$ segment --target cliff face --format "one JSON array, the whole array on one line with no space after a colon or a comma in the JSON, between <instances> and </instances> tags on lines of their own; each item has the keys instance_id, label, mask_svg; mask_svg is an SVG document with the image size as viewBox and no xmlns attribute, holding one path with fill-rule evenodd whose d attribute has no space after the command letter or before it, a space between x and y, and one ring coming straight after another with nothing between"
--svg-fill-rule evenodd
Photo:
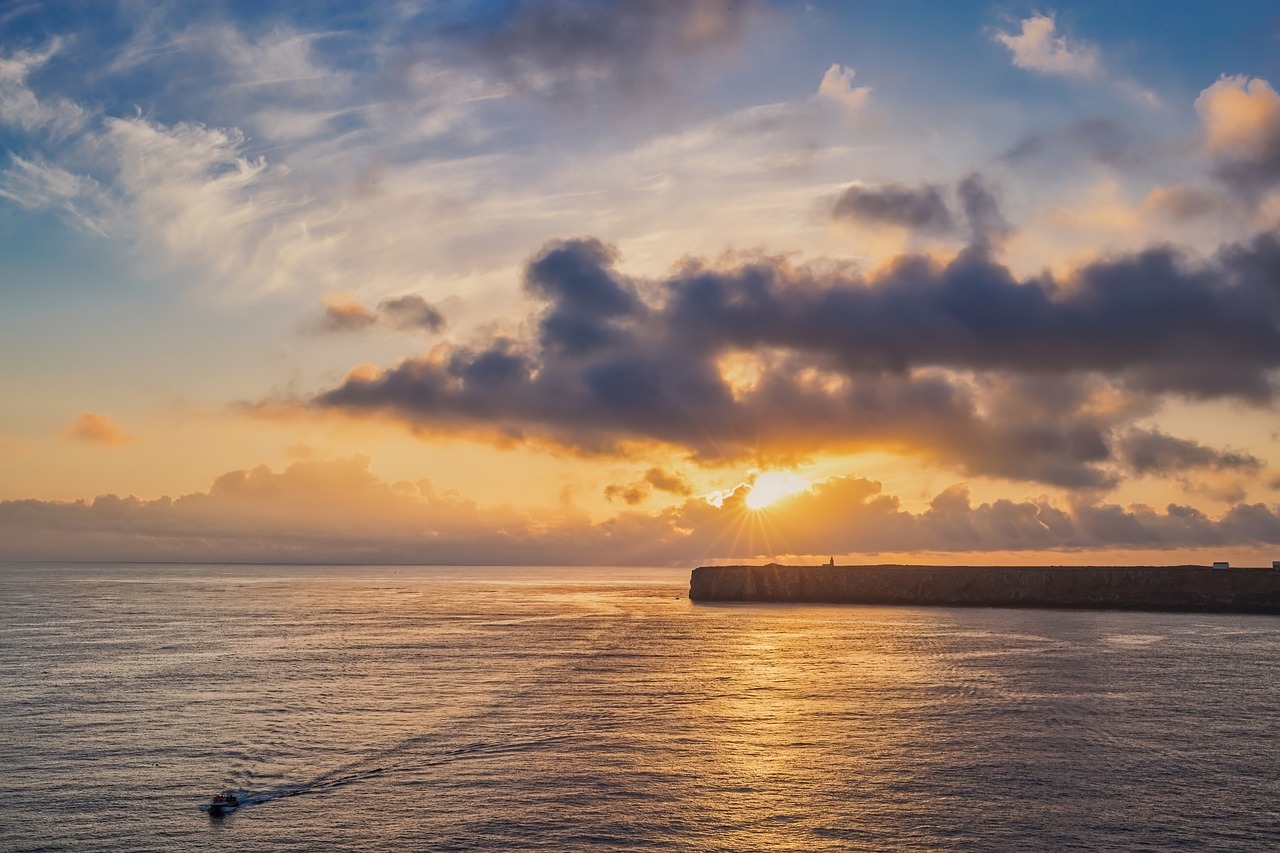
<instances>
[{"instance_id":1,"label":"cliff face","mask_svg":"<svg viewBox=\"0 0 1280 853\"><path fill-rule=\"evenodd\" d=\"M695 601L806 602L838 603L1017 607L1096 608L1280 614L1280 570L1255 568L1214 569L1200 566L1068 567L940 566L872 565L861 566L721 566L696 568L691 575L690 598Z\"/></svg>"}]
</instances>

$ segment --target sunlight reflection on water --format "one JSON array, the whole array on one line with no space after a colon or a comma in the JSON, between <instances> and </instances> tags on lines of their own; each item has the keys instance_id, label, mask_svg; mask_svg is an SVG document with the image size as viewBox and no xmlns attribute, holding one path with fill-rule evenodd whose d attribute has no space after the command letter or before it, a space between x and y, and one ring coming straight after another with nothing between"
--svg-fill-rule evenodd
<instances>
[{"instance_id":1,"label":"sunlight reflection on water","mask_svg":"<svg viewBox=\"0 0 1280 853\"><path fill-rule=\"evenodd\" d=\"M1275 660L1280 652L1280 621L1271 617L1087 612L690 604L686 572L666 570L8 566L0 570L0 791L0 847L6 850L223 849L548 849L726 850L1155 849L1270 849L1280 840ZM244 791L248 806L212 821L196 808L224 787Z\"/></svg>"}]
</instances>

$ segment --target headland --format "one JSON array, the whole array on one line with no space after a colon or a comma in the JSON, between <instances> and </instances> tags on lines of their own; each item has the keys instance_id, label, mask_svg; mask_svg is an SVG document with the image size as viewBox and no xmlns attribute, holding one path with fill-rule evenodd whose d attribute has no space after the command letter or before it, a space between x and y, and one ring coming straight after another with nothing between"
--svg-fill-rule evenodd
<instances>
[{"instance_id":1,"label":"headland","mask_svg":"<svg viewBox=\"0 0 1280 853\"><path fill-rule=\"evenodd\" d=\"M1280 614L1280 568L1217 568L1195 565L1161 566L1019 566L835 565L799 566L773 564L758 566L703 566L692 571L689 599L701 602L764 602L1098 609Z\"/></svg>"}]
</instances>

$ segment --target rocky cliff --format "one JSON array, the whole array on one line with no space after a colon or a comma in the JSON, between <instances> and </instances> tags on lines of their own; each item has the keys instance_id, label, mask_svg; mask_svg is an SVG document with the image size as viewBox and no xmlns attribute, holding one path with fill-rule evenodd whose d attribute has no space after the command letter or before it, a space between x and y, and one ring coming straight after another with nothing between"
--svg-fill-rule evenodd
<instances>
[{"instance_id":1,"label":"rocky cliff","mask_svg":"<svg viewBox=\"0 0 1280 853\"><path fill-rule=\"evenodd\" d=\"M689 597L695 601L788 602L1016 607L1095 608L1280 614L1280 570L1257 568L1216 569L1193 565L1100 567L865 565L855 566L788 566L773 564L761 566L712 566L693 570Z\"/></svg>"}]
</instances>

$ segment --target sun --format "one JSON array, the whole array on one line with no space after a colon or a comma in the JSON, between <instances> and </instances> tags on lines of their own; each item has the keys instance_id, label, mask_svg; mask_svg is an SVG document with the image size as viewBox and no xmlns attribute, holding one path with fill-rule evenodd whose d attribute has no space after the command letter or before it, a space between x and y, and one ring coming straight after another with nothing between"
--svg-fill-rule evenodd
<instances>
[{"instance_id":1,"label":"sun","mask_svg":"<svg viewBox=\"0 0 1280 853\"><path fill-rule=\"evenodd\" d=\"M769 506L781 498L809 489L812 483L795 473L774 471L761 474L755 478L745 499L745 503L748 508L756 510Z\"/></svg>"}]
</instances>

